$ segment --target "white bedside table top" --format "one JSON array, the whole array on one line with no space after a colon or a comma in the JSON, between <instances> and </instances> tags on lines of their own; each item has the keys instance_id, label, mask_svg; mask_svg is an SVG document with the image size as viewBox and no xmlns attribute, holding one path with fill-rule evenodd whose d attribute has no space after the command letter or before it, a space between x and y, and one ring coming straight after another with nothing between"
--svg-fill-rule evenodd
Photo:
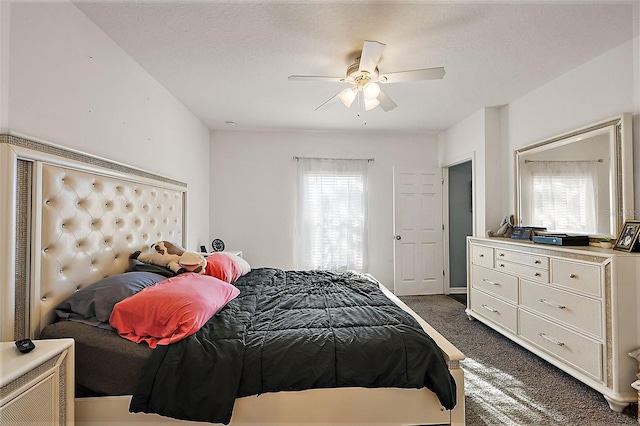
<instances>
[{"instance_id":1,"label":"white bedside table top","mask_svg":"<svg viewBox=\"0 0 640 426\"><path fill-rule=\"evenodd\" d=\"M4 342L0 343L0 388L51 358L57 354L72 346L75 340L69 338L67 339L33 340L35 347L31 352L24 354L19 352L14 342Z\"/></svg>"}]
</instances>

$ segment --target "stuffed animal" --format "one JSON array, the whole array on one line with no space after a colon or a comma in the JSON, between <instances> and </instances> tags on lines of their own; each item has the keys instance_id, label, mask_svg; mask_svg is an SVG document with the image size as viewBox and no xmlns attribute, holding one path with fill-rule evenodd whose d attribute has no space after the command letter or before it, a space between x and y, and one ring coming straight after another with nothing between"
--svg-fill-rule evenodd
<instances>
[{"instance_id":1,"label":"stuffed animal","mask_svg":"<svg viewBox=\"0 0 640 426\"><path fill-rule=\"evenodd\" d=\"M498 230L497 231L489 230L487 233L489 237L510 237L512 233L514 225L514 215L507 215L502 221Z\"/></svg>"},{"instance_id":2,"label":"stuffed animal","mask_svg":"<svg viewBox=\"0 0 640 426\"><path fill-rule=\"evenodd\" d=\"M182 248L167 241L159 241L151 245L150 253L144 253L137 251L130 255L130 258L139 260L143 262L167 267L175 273L178 274L186 272L191 272L204 274L206 265L206 259L201 255L195 252L186 251Z\"/></svg>"}]
</instances>

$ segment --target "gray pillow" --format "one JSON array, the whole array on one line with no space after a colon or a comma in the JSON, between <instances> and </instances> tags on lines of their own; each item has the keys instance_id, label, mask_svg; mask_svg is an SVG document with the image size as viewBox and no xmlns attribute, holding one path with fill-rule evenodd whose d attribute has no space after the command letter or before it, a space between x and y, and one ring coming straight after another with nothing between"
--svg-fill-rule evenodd
<instances>
[{"instance_id":1,"label":"gray pillow","mask_svg":"<svg viewBox=\"0 0 640 426\"><path fill-rule=\"evenodd\" d=\"M129 267L128 272L135 271L153 272L164 276L170 278L176 276L177 274L167 267L161 266L159 265L149 264L130 258L129 261Z\"/></svg>"},{"instance_id":2,"label":"gray pillow","mask_svg":"<svg viewBox=\"0 0 640 426\"><path fill-rule=\"evenodd\" d=\"M109 318L115 304L147 287L165 279L165 276L153 272L135 271L110 276L94 283L76 292L58 305L55 311L60 320L74 321L105 329L114 330L109 324Z\"/></svg>"}]
</instances>

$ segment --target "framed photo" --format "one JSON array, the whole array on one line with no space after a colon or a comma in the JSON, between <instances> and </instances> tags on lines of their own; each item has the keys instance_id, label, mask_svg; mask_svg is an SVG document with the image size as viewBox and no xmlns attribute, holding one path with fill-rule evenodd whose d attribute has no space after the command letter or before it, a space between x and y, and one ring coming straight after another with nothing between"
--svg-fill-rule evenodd
<instances>
[{"instance_id":1,"label":"framed photo","mask_svg":"<svg viewBox=\"0 0 640 426\"><path fill-rule=\"evenodd\" d=\"M616 250L631 252L634 248L638 239L638 235L640 234L640 220L626 220L622 230L616 241L616 242L613 248Z\"/></svg>"}]
</instances>

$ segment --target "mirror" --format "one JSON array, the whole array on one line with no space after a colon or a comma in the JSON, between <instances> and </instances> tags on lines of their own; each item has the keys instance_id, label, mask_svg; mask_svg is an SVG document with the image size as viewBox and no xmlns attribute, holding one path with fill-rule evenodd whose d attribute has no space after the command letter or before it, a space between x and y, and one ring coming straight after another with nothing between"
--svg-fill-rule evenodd
<instances>
[{"instance_id":1,"label":"mirror","mask_svg":"<svg viewBox=\"0 0 640 426\"><path fill-rule=\"evenodd\" d=\"M616 237L626 219L634 219L631 120L630 113L618 117L526 146L515 151L516 179L516 225L544 227L551 232L587 235L595 237Z\"/></svg>"}]
</instances>

